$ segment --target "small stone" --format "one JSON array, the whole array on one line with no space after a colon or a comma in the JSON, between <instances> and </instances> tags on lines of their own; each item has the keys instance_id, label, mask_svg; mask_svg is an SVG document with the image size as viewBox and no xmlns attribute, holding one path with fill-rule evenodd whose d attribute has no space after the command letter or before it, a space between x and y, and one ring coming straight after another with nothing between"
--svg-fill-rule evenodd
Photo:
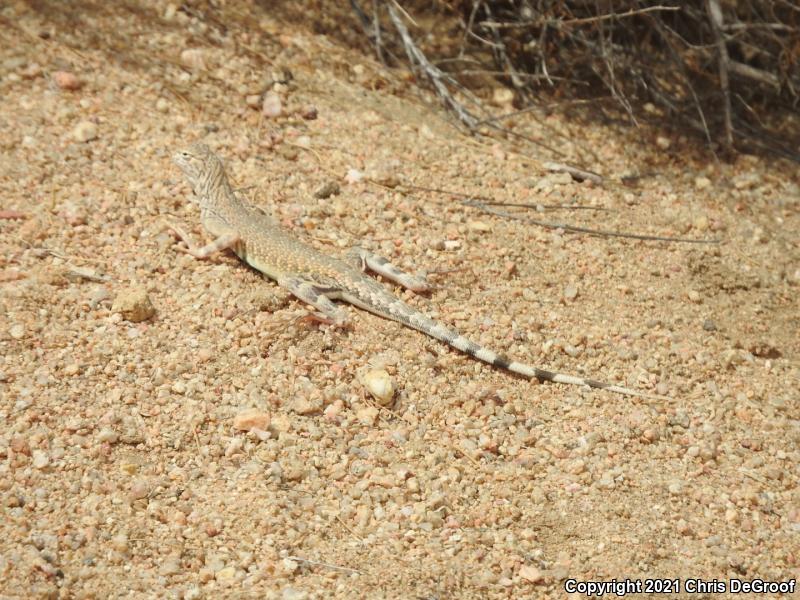
<instances>
[{"instance_id":1,"label":"small stone","mask_svg":"<svg viewBox=\"0 0 800 600\"><path fill-rule=\"evenodd\" d=\"M150 480L142 478L134 481L130 487L128 496L132 500L137 500L145 498L148 496L152 488Z\"/></svg>"},{"instance_id":2,"label":"small stone","mask_svg":"<svg viewBox=\"0 0 800 600\"><path fill-rule=\"evenodd\" d=\"M218 571L215 575L216 581L229 581L233 579L236 575L236 571L235 567L229 566Z\"/></svg>"},{"instance_id":3,"label":"small stone","mask_svg":"<svg viewBox=\"0 0 800 600\"><path fill-rule=\"evenodd\" d=\"M108 443L112 444L116 442L119 436L113 429L107 427L100 430L97 439L102 443Z\"/></svg>"},{"instance_id":4,"label":"small stone","mask_svg":"<svg viewBox=\"0 0 800 600\"><path fill-rule=\"evenodd\" d=\"M765 230L761 227L756 227L754 231L751 239L753 243L757 244L761 244L765 243L769 241L769 237Z\"/></svg>"},{"instance_id":5,"label":"small stone","mask_svg":"<svg viewBox=\"0 0 800 600\"><path fill-rule=\"evenodd\" d=\"M263 97L262 108L262 113L265 117L274 118L281 116L283 109L282 103L280 97L274 92L269 92Z\"/></svg>"},{"instance_id":6,"label":"small stone","mask_svg":"<svg viewBox=\"0 0 800 600\"><path fill-rule=\"evenodd\" d=\"M357 183L361 181L364 177L363 173L357 169L352 168L347 171L345 177L345 181L349 184Z\"/></svg>"},{"instance_id":7,"label":"small stone","mask_svg":"<svg viewBox=\"0 0 800 600\"><path fill-rule=\"evenodd\" d=\"M661 136L656 137L656 144L659 149L664 150L668 150L671 145L671 141L667 137Z\"/></svg>"},{"instance_id":8,"label":"small stone","mask_svg":"<svg viewBox=\"0 0 800 600\"><path fill-rule=\"evenodd\" d=\"M491 232L491 227L488 223L481 221L469 221L467 225L469 230L476 232Z\"/></svg>"},{"instance_id":9,"label":"small stone","mask_svg":"<svg viewBox=\"0 0 800 600\"><path fill-rule=\"evenodd\" d=\"M299 569L299 564L295 561L289 558L284 558L282 561L282 567L284 571L288 574L293 573Z\"/></svg>"},{"instance_id":10,"label":"small stone","mask_svg":"<svg viewBox=\"0 0 800 600\"><path fill-rule=\"evenodd\" d=\"M702 324L702 328L706 331L712 332L717 330L717 327L715 323L712 319L705 319Z\"/></svg>"},{"instance_id":11,"label":"small stone","mask_svg":"<svg viewBox=\"0 0 800 600\"><path fill-rule=\"evenodd\" d=\"M74 138L79 142L87 142L98 138L98 132L97 125L90 121L80 121L75 127L72 133Z\"/></svg>"},{"instance_id":12,"label":"small stone","mask_svg":"<svg viewBox=\"0 0 800 600\"><path fill-rule=\"evenodd\" d=\"M701 301L701 297L700 293L695 290L690 290L687 294L688 297L691 302L696 303L700 303Z\"/></svg>"},{"instance_id":13,"label":"small stone","mask_svg":"<svg viewBox=\"0 0 800 600\"><path fill-rule=\"evenodd\" d=\"M742 190L754 188L761 183L761 177L758 173L752 172L754 173L744 173L733 178L733 185L738 190Z\"/></svg>"},{"instance_id":14,"label":"small stone","mask_svg":"<svg viewBox=\"0 0 800 600\"><path fill-rule=\"evenodd\" d=\"M169 105L170 107L169 101L164 98L158 98L155 107L158 112L165 113L169 112Z\"/></svg>"},{"instance_id":15,"label":"small stone","mask_svg":"<svg viewBox=\"0 0 800 600\"><path fill-rule=\"evenodd\" d=\"M282 590L281 595L281 600L308 600L309 596L307 591L291 587L287 587Z\"/></svg>"},{"instance_id":16,"label":"small stone","mask_svg":"<svg viewBox=\"0 0 800 600\"><path fill-rule=\"evenodd\" d=\"M187 67L193 70L206 70L207 67L205 57L205 52L199 48L192 49L186 49L181 52L180 57L180 62Z\"/></svg>"},{"instance_id":17,"label":"small stone","mask_svg":"<svg viewBox=\"0 0 800 600\"><path fill-rule=\"evenodd\" d=\"M564 289L564 298L569 301L575 300L578 294L578 287L573 284L568 284Z\"/></svg>"},{"instance_id":18,"label":"small stone","mask_svg":"<svg viewBox=\"0 0 800 600\"><path fill-rule=\"evenodd\" d=\"M306 474L306 468L304 462L296 458L292 458L287 460L283 465L283 470L284 478L288 481L299 481L303 480Z\"/></svg>"},{"instance_id":19,"label":"small stone","mask_svg":"<svg viewBox=\"0 0 800 600\"><path fill-rule=\"evenodd\" d=\"M366 426L370 426L374 425L379 413L378 409L372 406L366 406L356 411L356 417L361 424Z\"/></svg>"},{"instance_id":20,"label":"small stone","mask_svg":"<svg viewBox=\"0 0 800 600\"><path fill-rule=\"evenodd\" d=\"M261 97L259 94L250 94L245 97L245 102L249 108L258 109L261 104L262 106Z\"/></svg>"},{"instance_id":21,"label":"small stone","mask_svg":"<svg viewBox=\"0 0 800 600\"><path fill-rule=\"evenodd\" d=\"M32 455L32 461L34 468L39 469L44 469L49 465L50 461L49 457L44 451L40 450L33 450Z\"/></svg>"},{"instance_id":22,"label":"small stone","mask_svg":"<svg viewBox=\"0 0 800 600\"><path fill-rule=\"evenodd\" d=\"M512 89L504 87L498 87L494 88L492 98L494 103L499 106L509 106L513 104L514 98L514 92Z\"/></svg>"},{"instance_id":23,"label":"small stone","mask_svg":"<svg viewBox=\"0 0 800 600\"><path fill-rule=\"evenodd\" d=\"M544 576L540 569L530 565L523 565L520 569L519 573L521 578L531 583L539 583L544 580Z\"/></svg>"},{"instance_id":24,"label":"small stone","mask_svg":"<svg viewBox=\"0 0 800 600\"><path fill-rule=\"evenodd\" d=\"M125 533L121 533L111 538L109 546L115 551L120 553L124 553L128 551L129 547L129 538Z\"/></svg>"},{"instance_id":25,"label":"small stone","mask_svg":"<svg viewBox=\"0 0 800 600\"><path fill-rule=\"evenodd\" d=\"M694 185L697 190L704 190L710 187L712 182L707 177L701 176L697 176L694 181Z\"/></svg>"},{"instance_id":26,"label":"small stone","mask_svg":"<svg viewBox=\"0 0 800 600\"><path fill-rule=\"evenodd\" d=\"M309 105L310 106L305 106L301 109L300 114L303 119L308 120L313 120L317 119L318 115L318 111L316 107Z\"/></svg>"},{"instance_id":27,"label":"small stone","mask_svg":"<svg viewBox=\"0 0 800 600\"><path fill-rule=\"evenodd\" d=\"M322 397L310 398L306 396L297 396L292 403L291 408L294 412L300 415L309 415L321 412L323 406Z\"/></svg>"},{"instance_id":28,"label":"small stone","mask_svg":"<svg viewBox=\"0 0 800 600\"><path fill-rule=\"evenodd\" d=\"M388 406L392 401L395 391L393 380L385 370L381 369L372 369L364 375L362 381L366 389L381 406Z\"/></svg>"},{"instance_id":29,"label":"small stone","mask_svg":"<svg viewBox=\"0 0 800 600\"><path fill-rule=\"evenodd\" d=\"M265 432L270 426L270 414L255 408L249 408L242 411L235 416L233 422L233 428L242 431L250 431L254 429L258 429Z\"/></svg>"},{"instance_id":30,"label":"small stone","mask_svg":"<svg viewBox=\"0 0 800 600\"><path fill-rule=\"evenodd\" d=\"M24 337L25 331L24 325L20 324L13 324L9 329L9 333L12 338L18 340Z\"/></svg>"},{"instance_id":31,"label":"small stone","mask_svg":"<svg viewBox=\"0 0 800 600\"><path fill-rule=\"evenodd\" d=\"M679 481L674 481L669 483L667 488L669 493L672 495L680 495L683 491L683 483Z\"/></svg>"},{"instance_id":32,"label":"small stone","mask_svg":"<svg viewBox=\"0 0 800 600\"><path fill-rule=\"evenodd\" d=\"M55 83L60 89L73 91L78 89L82 86L82 82L73 73L65 71L57 71L52 74L52 78Z\"/></svg>"},{"instance_id":33,"label":"small stone","mask_svg":"<svg viewBox=\"0 0 800 600\"><path fill-rule=\"evenodd\" d=\"M73 376L78 374L80 370L80 366L76 363L72 363L64 367L63 371L64 375L69 376Z\"/></svg>"},{"instance_id":34,"label":"small stone","mask_svg":"<svg viewBox=\"0 0 800 600\"><path fill-rule=\"evenodd\" d=\"M134 286L120 291L115 298L112 305L112 311L122 315L124 319L135 323L144 321L150 318L155 314L155 310L151 302L144 286Z\"/></svg>"},{"instance_id":35,"label":"small stone","mask_svg":"<svg viewBox=\"0 0 800 600\"><path fill-rule=\"evenodd\" d=\"M168 557L160 562L158 570L159 574L165 576L174 575L180 572L181 568L180 559L175 557Z\"/></svg>"},{"instance_id":36,"label":"small stone","mask_svg":"<svg viewBox=\"0 0 800 600\"><path fill-rule=\"evenodd\" d=\"M700 215L694 219L693 223L693 227L699 231L703 231L707 230L709 226L709 222L708 218L704 215Z\"/></svg>"},{"instance_id":37,"label":"small stone","mask_svg":"<svg viewBox=\"0 0 800 600\"><path fill-rule=\"evenodd\" d=\"M244 446L244 440L240 437L232 437L225 449L224 454L226 457L230 457L240 452Z\"/></svg>"},{"instance_id":38,"label":"small stone","mask_svg":"<svg viewBox=\"0 0 800 600\"><path fill-rule=\"evenodd\" d=\"M318 199L326 199L333 195L337 195L341 193L341 189L338 183L334 181L329 181L325 183L314 192L314 197Z\"/></svg>"}]
</instances>

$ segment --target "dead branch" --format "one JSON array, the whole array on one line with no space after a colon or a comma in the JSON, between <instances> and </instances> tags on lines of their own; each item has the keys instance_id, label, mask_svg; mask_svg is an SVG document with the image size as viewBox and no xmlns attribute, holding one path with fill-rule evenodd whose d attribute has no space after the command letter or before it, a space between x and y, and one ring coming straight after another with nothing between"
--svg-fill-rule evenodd
<instances>
[{"instance_id":1,"label":"dead branch","mask_svg":"<svg viewBox=\"0 0 800 600\"><path fill-rule=\"evenodd\" d=\"M476 128L478 119L459 102L453 97L445 82L454 83L451 77L447 75L429 61L427 57L415 43L411 37L393 2L389 2L385 4L389 17L401 39L410 62L414 66L425 75L447 107L453 111L462 123L472 130Z\"/></svg>"},{"instance_id":2,"label":"dead branch","mask_svg":"<svg viewBox=\"0 0 800 600\"><path fill-rule=\"evenodd\" d=\"M547 229L555 230L559 229L571 233L579 233L603 237L613 237L633 239L648 241L659 241L675 243L710 244L718 244L721 240L703 240L691 238L684 238L646 235L604 230L599 230L558 223L545 222L530 218L517 215L493 208L477 200L470 199L462 201L463 205L479 209L483 212L508 219L522 221Z\"/></svg>"},{"instance_id":3,"label":"dead branch","mask_svg":"<svg viewBox=\"0 0 800 600\"><path fill-rule=\"evenodd\" d=\"M718 62L720 86L722 90L723 98L724 121L725 133L725 144L728 149L732 148L733 144L733 132L729 78L730 59L723 34L724 22L722 11L717 0L706 0L706 5L709 18L712 25L718 53Z\"/></svg>"}]
</instances>

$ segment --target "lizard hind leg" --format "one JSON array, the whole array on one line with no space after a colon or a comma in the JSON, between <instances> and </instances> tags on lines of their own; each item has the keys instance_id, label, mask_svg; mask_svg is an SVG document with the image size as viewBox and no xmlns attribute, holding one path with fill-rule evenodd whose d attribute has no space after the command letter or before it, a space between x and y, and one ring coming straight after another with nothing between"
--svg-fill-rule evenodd
<instances>
[{"instance_id":1,"label":"lizard hind leg","mask_svg":"<svg viewBox=\"0 0 800 600\"><path fill-rule=\"evenodd\" d=\"M335 298L339 296L339 292L337 288L326 287L300 276L286 276L278 279L277 283L289 291L296 297L318 310L310 316L314 319L324 323L329 323L337 327L346 328L349 322L349 316L347 311L332 301L331 297Z\"/></svg>"},{"instance_id":2,"label":"lizard hind leg","mask_svg":"<svg viewBox=\"0 0 800 600\"><path fill-rule=\"evenodd\" d=\"M363 270L370 270L381 275L405 288L415 292L423 292L428 291L432 288L427 281L420 277L403 271L392 264L386 259L376 254L370 252L359 247L353 247L348 254L349 261L357 267Z\"/></svg>"}]
</instances>

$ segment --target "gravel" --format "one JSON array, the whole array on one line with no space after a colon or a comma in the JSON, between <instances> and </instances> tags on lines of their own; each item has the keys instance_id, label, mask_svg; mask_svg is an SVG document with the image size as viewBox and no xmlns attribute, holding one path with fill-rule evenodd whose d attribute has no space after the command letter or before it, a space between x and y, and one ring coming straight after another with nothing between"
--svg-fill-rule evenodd
<instances>
[{"instance_id":1,"label":"gravel","mask_svg":"<svg viewBox=\"0 0 800 600\"><path fill-rule=\"evenodd\" d=\"M527 137L548 139L564 156L539 155L542 149L462 136L421 102L406 78L320 32L316 14L352 18L345 2L295 15L289 5L266 11L220 3L197 12L162 3L138 12L114 5L80 15L82 27L53 24L60 17L13 2L2 15L22 30L0 73L2 133L0 240L0 597L355 598L564 598L564 580L609 580L615 577L797 578L800 522L800 395L796 231L800 231L797 169L746 155L731 163L702 162L652 131L643 145L629 132L532 113L513 117ZM168 154L200 138L221 152L240 193L260 204L293 232L330 253L365 244L408 270L427 271L435 289L426 297L397 290L405 299L491 348L538 366L667 394L672 401L649 402L572 386L529 382L460 355L425 336L351 307L352 329L336 330L306 318L308 310L226 252L201 262L177 251L162 222L179 220L199 242L198 213ZM559 211L557 220L581 226L665 235L720 235L728 243L706 247L572 235L482 213L443 196L395 185L396 181L535 206L588 204L610 211ZM586 185L536 167L547 160L580 165L610 177L627 172L655 173L628 187Z\"/></svg>"}]
</instances>

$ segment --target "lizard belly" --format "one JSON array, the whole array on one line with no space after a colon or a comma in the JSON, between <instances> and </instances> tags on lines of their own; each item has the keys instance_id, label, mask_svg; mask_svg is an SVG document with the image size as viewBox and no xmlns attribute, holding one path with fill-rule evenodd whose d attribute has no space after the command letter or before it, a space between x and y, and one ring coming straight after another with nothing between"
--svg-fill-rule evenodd
<instances>
[{"instance_id":1,"label":"lizard belly","mask_svg":"<svg viewBox=\"0 0 800 600\"><path fill-rule=\"evenodd\" d=\"M258 257L256 253L248 254L246 245L242 243L238 243L234 249L237 256L251 267L259 271L268 277L277 281L283 275L283 271L270 262Z\"/></svg>"}]
</instances>

